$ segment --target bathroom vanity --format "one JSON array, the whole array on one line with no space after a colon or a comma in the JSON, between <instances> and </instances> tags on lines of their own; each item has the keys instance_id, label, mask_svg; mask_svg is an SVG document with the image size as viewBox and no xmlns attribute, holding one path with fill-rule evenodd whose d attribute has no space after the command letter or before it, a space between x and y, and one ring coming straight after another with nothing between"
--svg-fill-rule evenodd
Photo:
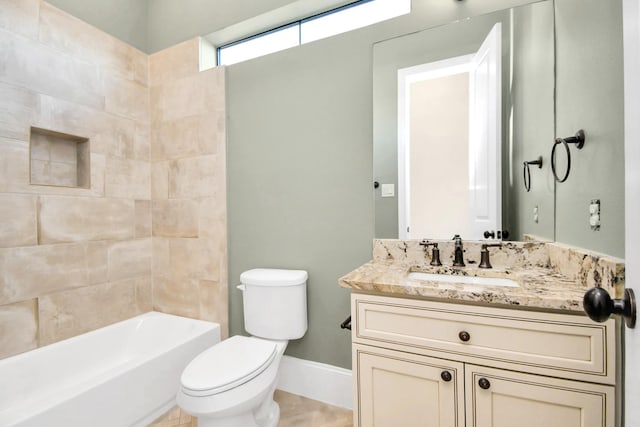
<instances>
[{"instance_id":1,"label":"bathroom vanity","mask_svg":"<svg viewBox=\"0 0 640 427\"><path fill-rule=\"evenodd\" d=\"M451 252L444 243L444 267L431 267L429 255L415 241L377 240L374 247L374 259L340 279L341 286L351 288L352 339L354 384L354 426L521 426L570 427L574 426L613 427L619 423L618 321L611 319L603 323L594 323L582 312L582 298L588 286L599 285L615 296L623 280L624 266L619 260L588 254L555 244L513 242L504 245L494 255L494 269L479 269L473 263L458 269L450 268ZM475 256L477 248L471 243L464 253ZM446 281L438 280L439 275L448 277ZM468 277L481 277L476 283ZM411 274L426 271L431 275Z\"/></svg>"}]
</instances>

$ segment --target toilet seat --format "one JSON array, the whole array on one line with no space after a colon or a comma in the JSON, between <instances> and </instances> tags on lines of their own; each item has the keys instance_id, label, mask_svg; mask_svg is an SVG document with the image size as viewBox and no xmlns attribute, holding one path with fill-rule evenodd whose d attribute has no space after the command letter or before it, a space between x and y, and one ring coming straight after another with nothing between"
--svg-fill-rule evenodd
<instances>
[{"instance_id":1,"label":"toilet seat","mask_svg":"<svg viewBox=\"0 0 640 427\"><path fill-rule=\"evenodd\" d=\"M215 395L236 387L249 381L260 374L269 366L276 356L276 343L258 338L241 336L234 336L210 348L199 355L186 367L181 377L182 391L186 394L194 397Z\"/></svg>"}]
</instances>

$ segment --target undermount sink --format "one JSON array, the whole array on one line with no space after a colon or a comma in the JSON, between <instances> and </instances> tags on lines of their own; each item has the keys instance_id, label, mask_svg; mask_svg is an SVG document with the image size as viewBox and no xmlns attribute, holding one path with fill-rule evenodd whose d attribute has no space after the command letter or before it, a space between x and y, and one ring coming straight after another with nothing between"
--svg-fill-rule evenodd
<instances>
[{"instance_id":1,"label":"undermount sink","mask_svg":"<svg viewBox=\"0 0 640 427\"><path fill-rule=\"evenodd\" d=\"M520 286L517 281L506 278L479 276L455 275L417 272L410 272L407 277L414 280L447 283L484 286L505 287L518 287Z\"/></svg>"}]
</instances>

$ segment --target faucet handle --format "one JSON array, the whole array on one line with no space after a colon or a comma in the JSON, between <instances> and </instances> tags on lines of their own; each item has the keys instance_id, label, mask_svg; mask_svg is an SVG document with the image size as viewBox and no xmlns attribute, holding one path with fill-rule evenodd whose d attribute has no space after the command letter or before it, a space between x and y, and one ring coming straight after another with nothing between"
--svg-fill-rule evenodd
<instances>
[{"instance_id":1,"label":"faucet handle","mask_svg":"<svg viewBox=\"0 0 640 427\"><path fill-rule=\"evenodd\" d=\"M425 252L429 246L433 246L432 250L431 259L430 265L435 266L442 266L442 264L440 260L440 252L438 247L438 243L434 242L430 242L426 239L423 239L420 243L420 245L424 246Z\"/></svg>"},{"instance_id":2,"label":"faucet handle","mask_svg":"<svg viewBox=\"0 0 640 427\"><path fill-rule=\"evenodd\" d=\"M479 266L479 268L484 268L488 269L492 268L492 266L490 262L490 256L489 249L487 248L494 247L501 247L503 243L494 243L492 244L482 244L481 247L481 260Z\"/></svg>"}]
</instances>

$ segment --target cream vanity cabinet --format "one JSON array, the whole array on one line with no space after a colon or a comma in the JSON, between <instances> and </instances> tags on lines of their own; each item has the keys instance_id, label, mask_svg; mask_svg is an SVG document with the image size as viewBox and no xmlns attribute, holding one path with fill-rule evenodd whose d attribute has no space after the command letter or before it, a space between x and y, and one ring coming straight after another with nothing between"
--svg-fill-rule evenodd
<instances>
[{"instance_id":1,"label":"cream vanity cabinet","mask_svg":"<svg viewBox=\"0 0 640 427\"><path fill-rule=\"evenodd\" d=\"M615 321L598 324L581 315L551 313L352 293L352 324L354 387L354 425L362 427L464 426L473 427L615 427L615 382L616 376Z\"/></svg>"}]
</instances>

